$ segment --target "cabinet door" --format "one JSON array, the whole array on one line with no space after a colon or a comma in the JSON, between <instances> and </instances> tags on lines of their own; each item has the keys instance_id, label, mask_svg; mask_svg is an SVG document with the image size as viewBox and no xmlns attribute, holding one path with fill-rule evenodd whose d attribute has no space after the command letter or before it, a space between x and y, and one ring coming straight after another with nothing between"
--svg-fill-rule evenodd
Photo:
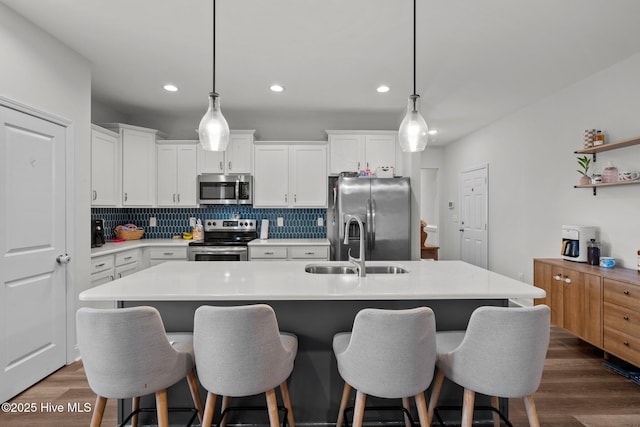
<instances>
[{"instance_id":1,"label":"cabinet door","mask_svg":"<svg viewBox=\"0 0 640 427\"><path fill-rule=\"evenodd\" d=\"M128 129L121 129L122 147L123 189L123 206L153 206L155 197L155 134L152 133Z\"/></svg>"},{"instance_id":2,"label":"cabinet door","mask_svg":"<svg viewBox=\"0 0 640 427\"><path fill-rule=\"evenodd\" d=\"M157 206L174 206L176 203L176 185L178 173L176 157L177 155L176 146L172 145L157 145Z\"/></svg>"},{"instance_id":3,"label":"cabinet door","mask_svg":"<svg viewBox=\"0 0 640 427\"><path fill-rule=\"evenodd\" d=\"M290 205L294 207L327 207L327 188L328 184L327 173L327 161L326 146L316 145L311 145L307 146L296 146L290 147Z\"/></svg>"},{"instance_id":4,"label":"cabinet door","mask_svg":"<svg viewBox=\"0 0 640 427\"><path fill-rule=\"evenodd\" d=\"M600 346L602 345L602 316L601 312L602 302L602 289L600 277L563 268L562 272L564 311L564 328L581 338L593 344Z\"/></svg>"},{"instance_id":5,"label":"cabinet door","mask_svg":"<svg viewBox=\"0 0 640 427\"><path fill-rule=\"evenodd\" d=\"M225 173L225 152L213 151L207 151L203 149L199 143L198 145L197 152L198 162L198 173L212 173L221 174Z\"/></svg>"},{"instance_id":6,"label":"cabinet door","mask_svg":"<svg viewBox=\"0 0 640 427\"><path fill-rule=\"evenodd\" d=\"M365 135L365 151L366 167L370 168L372 172L375 172L376 168L380 166L393 166L395 169L396 161L396 135Z\"/></svg>"},{"instance_id":7,"label":"cabinet door","mask_svg":"<svg viewBox=\"0 0 640 427\"><path fill-rule=\"evenodd\" d=\"M289 179L288 146L276 145L266 145L254 147L254 207L289 207Z\"/></svg>"},{"instance_id":8,"label":"cabinet door","mask_svg":"<svg viewBox=\"0 0 640 427\"><path fill-rule=\"evenodd\" d=\"M253 136L249 134L231 134L230 143L226 151L226 162L225 166L228 173L238 174L242 173L247 174L252 174L252 158Z\"/></svg>"},{"instance_id":9,"label":"cabinet door","mask_svg":"<svg viewBox=\"0 0 640 427\"><path fill-rule=\"evenodd\" d=\"M176 148L176 164L177 168L176 185L176 204L180 206L197 206L197 194L196 190L197 182L197 153L195 145L178 145Z\"/></svg>"},{"instance_id":10,"label":"cabinet door","mask_svg":"<svg viewBox=\"0 0 640 427\"><path fill-rule=\"evenodd\" d=\"M539 261L534 261L534 285L546 291L546 297L543 299L536 299L535 304L545 304L549 306L551 311L551 324L561 327L563 327L564 321L563 286L561 281L562 275L561 268Z\"/></svg>"},{"instance_id":11,"label":"cabinet door","mask_svg":"<svg viewBox=\"0 0 640 427\"><path fill-rule=\"evenodd\" d=\"M91 134L91 162L92 206L117 206L118 202L117 180L118 169L117 158L119 137L114 135L105 133L92 129Z\"/></svg>"},{"instance_id":12,"label":"cabinet door","mask_svg":"<svg viewBox=\"0 0 640 427\"><path fill-rule=\"evenodd\" d=\"M360 135L330 135L329 138L330 159L329 174L338 174L345 171L357 172L360 168L364 169L362 162L364 158L364 137Z\"/></svg>"}]
</instances>

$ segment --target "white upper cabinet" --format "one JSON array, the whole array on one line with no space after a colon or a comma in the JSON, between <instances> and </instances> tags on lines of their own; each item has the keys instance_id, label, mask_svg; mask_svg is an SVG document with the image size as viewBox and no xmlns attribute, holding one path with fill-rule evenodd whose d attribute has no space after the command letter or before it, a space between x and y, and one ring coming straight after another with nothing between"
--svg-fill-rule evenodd
<instances>
[{"instance_id":1,"label":"white upper cabinet","mask_svg":"<svg viewBox=\"0 0 640 427\"><path fill-rule=\"evenodd\" d=\"M196 141L162 141L157 143L157 206L163 207L184 206L196 206L197 154Z\"/></svg>"},{"instance_id":2,"label":"white upper cabinet","mask_svg":"<svg viewBox=\"0 0 640 427\"><path fill-rule=\"evenodd\" d=\"M254 150L254 207L263 208L292 208L327 207L327 145L312 143L285 145L275 144L255 145Z\"/></svg>"},{"instance_id":3,"label":"white upper cabinet","mask_svg":"<svg viewBox=\"0 0 640 427\"><path fill-rule=\"evenodd\" d=\"M397 131L355 131L327 130L329 141L330 158L329 167L329 174L335 175L345 171L356 172L369 168L373 174L378 166L393 166L397 176L402 174L402 159L397 142Z\"/></svg>"},{"instance_id":4,"label":"white upper cabinet","mask_svg":"<svg viewBox=\"0 0 640 427\"><path fill-rule=\"evenodd\" d=\"M156 189L155 183L156 179L156 150L155 145L157 130L116 123L117 124L102 124L103 127L119 132L122 146L121 154L122 174L122 206L154 206Z\"/></svg>"},{"instance_id":5,"label":"white upper cabinet","mask_svg":"<svg viewBox=\"0 0 640 427\"><path fill-rule=\"evenodd\" d=\"M91 199L91 203L93 207L107 206L112 207L118 206L120 201L119 180L120 171L118 158L119 150L120 138L119 134L97 126L92 124L91 135L91 184L92 190Z\"/></svg>"},{"instance_id":6,"label":"white upper cabinet","mask_svg":"<svg viewBox=\"0 0 640 427\"><path fill-rule=\"evenodd\" d=\"M252 158L253 150L254 130L232 130L228 147L224 152L205 151L198 144L198 173L237 174L252 174Z\"/></svg>"}]
</instances>

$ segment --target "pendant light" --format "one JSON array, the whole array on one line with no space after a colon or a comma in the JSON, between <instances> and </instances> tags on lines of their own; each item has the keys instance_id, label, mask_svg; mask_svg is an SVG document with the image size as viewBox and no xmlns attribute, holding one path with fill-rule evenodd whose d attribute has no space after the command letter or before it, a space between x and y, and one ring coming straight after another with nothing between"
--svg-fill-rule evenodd
<instances>
[{"instance_id":1,"label":"pendant light","mask_svg":"<svg viewBox=\"0 0 640 427\"><path fill-rule=\"evenodd\" d=\"M220 96L215 90L215 37L216 15L216 2L213 0L213 77L212 92L209 93L209 105L208 109L200 122L198 130L200 144L205 151L224 151L229 143L230 132L228 124L221 111L220 106Z\"/></svg>"},{"instance_id":2,"label":"pendant light","mask_svg":"<svg viewBox=\"0 0 640 427\"><path fill-rule=\"evenodd\" d=\"M416 92L416 0L413 0L413 94L409 96L406 115L402 121L399 130L399 143L403 152L416 152L423 151L426 147L428 140L428 128L426 123L420 112L420 97Z\"/></svg>"}]
</instances>

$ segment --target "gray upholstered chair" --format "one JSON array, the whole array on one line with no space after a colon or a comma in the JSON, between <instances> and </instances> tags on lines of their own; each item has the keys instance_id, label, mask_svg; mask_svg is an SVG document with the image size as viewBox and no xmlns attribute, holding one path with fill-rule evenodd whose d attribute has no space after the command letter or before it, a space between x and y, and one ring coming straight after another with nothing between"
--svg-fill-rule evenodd
<instances>
[{"instance_id":1,"label":"gray upholstered chair","mask_svg":"<svg viewBox=\"0 0 640 427\"><path fill-rule=\"evenodd\" d=\"M430 425L424 393L433 379L436 356L435 319L433 311L425 306L406 310L363 309L356 315L351 333L339 333L334 336L333 347L336 356L339 373L345 382L336 427L342 427L344 414L352 387L357 390L354 414L353 427L362 426L366 397L370 395L382 398L402 398L404 409L409 410L409 397L414 397L418 411L421 427Z\"/></svg>"},{"instance_id":2,"label":"gray upholstered chair","mask_svg":"<svg viewBox=\"0 0 640 427\"><path fill-rule=\"evenodd\" d=\"M441 332L437 334L438 357L436 377L429 406L429 416L433 416L445 376L464 388L462 415L462 426L472 426L475 393L481 393L492 397L492 407L497 408L498 398L524 398L525 406L530 426L539 426L533 395L540 383L549 342L550 328L550 309L545 304L533 307L521 308L493 307L479 307L472 314L466 331ZM494 412L494 424L499 426L500 420Z\"/></svg>"},{"instance_id":3,"label":"gray upholstered chair","mask_svg":"<svg viewBox=\"0 0 640 427\"><path fill-rule=\"evenodd\" d=\"M199 379L204 388L208 391L202 425L206 427L211 425L217 395L225 397L224 408L228 403L228 398L248 396L265 393L271 427L279 427L278 409L275 388L280 386L289 425L295 427L295 423L286 381L292 372L297 351L298 341L296 335L280 333L275 313L269 305L262 304L226 307L210 306L201 306L196 310L194 318L194 347Z\"/></svg>"},{"instance_id":4,"label":"gray upholstered chair","mask_svg":"<svg viewBox=\"0 0 640 427\"><path fill-rule=\"evenodd\" d=\"M140 396L155 393L158 421L158 426L168 426L167 388L186 377L198 415L202 420L203 410L195 377L192 338L186 334L167 335L159 313L154 307L136 307L119 309L104 309L82 308L77 311L76 317L78 344L89 386L97 395L91 422L92 427L100 425L108 398L123 399L133 398L133 411L132 426L136 425Z\"/></svg>"}]
</instances>

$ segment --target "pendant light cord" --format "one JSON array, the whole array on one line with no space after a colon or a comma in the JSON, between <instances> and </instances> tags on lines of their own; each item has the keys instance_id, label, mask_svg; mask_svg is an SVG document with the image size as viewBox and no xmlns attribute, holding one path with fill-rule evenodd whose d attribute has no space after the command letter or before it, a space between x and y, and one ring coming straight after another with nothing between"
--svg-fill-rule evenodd
<instances>
[{"instance_id":1,"label":"pendant light cord","mask_svg":"<svg viewBox=\"0 0 640 427\"><path fill-rule=\"evenodd\" d=\"M416 0L413 0L413 94L416 95Z\"/></svg>"},{"instance_id":2,"label":"pendant light cord","mask_svg":"<svg viewBox=\"0 0 640 427\"><path fill-rule=\"evenodd\" d=\"M217 1L213 0L213 32L212 30L213 36L212 38L213 42L213 69L212 88L212 92L215 93L215 78L216 64L215 60L216 56L215 54L216 46L216 30L215 32L216 24L216 2Z\"/></svg>"}]
</instances>

